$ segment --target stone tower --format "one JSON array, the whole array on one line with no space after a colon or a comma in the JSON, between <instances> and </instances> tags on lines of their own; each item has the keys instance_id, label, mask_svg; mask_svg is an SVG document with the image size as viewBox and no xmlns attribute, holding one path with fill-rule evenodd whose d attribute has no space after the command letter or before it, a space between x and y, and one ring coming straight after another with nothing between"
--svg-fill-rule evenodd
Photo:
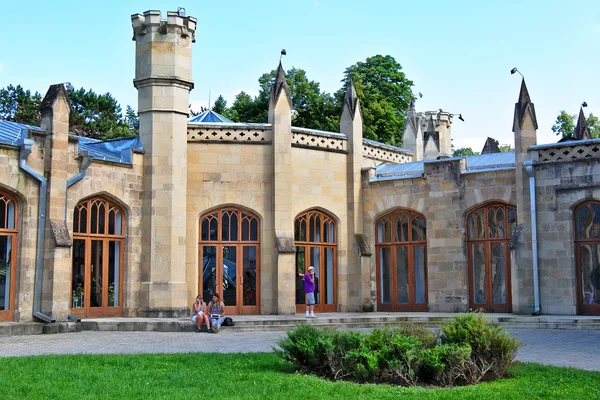
<instances>
[{"instance_id":1,"label":"stone tower","mask_svg":"<svg viewBox=\"0 0 600 400\"><path fill-rule=\"evenodd\" d=\"M292 210L291 198L292 160L292 142L291 119L292 101L290 91L286 81L284 70L280 62L277 73L276 79L271 89L269 104L268 121L272 126L273 137L272 141L273 157L273 217L277 251L276 259L277 277L277 314L295 314L295 249L293 231L294 216Z\"/></svg>"},{"instance_id":2,"label":"stone tower","mask_svg":"<svg viewBox=\"0 0 600 400\"><path fill-rule=\"evenodd\" d=\"M138 90L138 110L140 122L140 137L145 151L142 208L143 217L142 228L143 232L141 262L140 316L151 317L161 316L170 317L187 316L186 261L187 129L189 91L193 88L192 73L192 44L195 40L196 19L180 15L176 12L168 12L166 21L162 19L160 11L153 11L132 15L133 39L136 43L136 69L134 85Z\"/></svg>"},{"instance_id":3,"label":"stone tower","mask_svg":"<svg viewBox=\"0 0 600 400\"><path fill-rule=\"evenodd\" d=\"M440 109L439 111L415 112L413 99L408 112L405 123L403 135L403 147L412 150L413 154L413 161L433 160L452 156L451 147L451 127L453 115Z\"/></svg>"},{"instance_id":4,"label":"stone tower","mask_svg":"<svg viewBox=\"0 0 600 400\"><path fill-rule=\"evenodd\" d=\"M533 310L533 293L531 289L534 285L533 278L533 258L532 227L529 174L534 172L533 166L527 163L527 152L529 147L537 144L536 133L538 126L534 106L531 100L523 78L518 101L515 105L513 127L515 146L515 164L517 208L517 223L521 232L516 239L516 244L511 267L512 304L513 312L519 314L530 314Z\"/></svg>"}]
</instances>

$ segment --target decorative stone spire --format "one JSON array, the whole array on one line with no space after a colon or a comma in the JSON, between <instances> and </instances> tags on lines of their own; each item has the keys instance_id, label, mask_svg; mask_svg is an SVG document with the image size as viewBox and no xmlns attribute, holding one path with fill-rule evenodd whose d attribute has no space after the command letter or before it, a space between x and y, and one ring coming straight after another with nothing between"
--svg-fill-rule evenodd
<instances>
[{"instance_id":1,"label":"decorative stone spire","mask_svg":"<svg viewBox=\"0 0 600 400\"><path fill-rule=\"evenodd\" d=\"M494 139L490 137L488 137L484 146L481 152L481 154L487 154L500 153L500 148L499 150L498 142Z\"/></svg>"},{"instance_id":2,"label":"decorative stone spire","mask_svg":"<svg viewBox=\"0 0 600 400\"><path fill-rule=\"evenodd\" d=\"M439 143L439 135L435 127L435 123L433 118L433 114L430 114L430 117L428 123L427 121L427 126L426 130L424 134L424 143L425 147L427 147L429 141L433 141L433 145L434 144L437 151L439 152L440 148Z\"/></svg>"},{"instance_id":3,"label":"decorative stone spire","mask_svg":"<svg viewBox=\"0 0 600 400\"><path fill-rule=\"evenodd\" d=\"M407 125L410 125L410 127L414 133L415 137L417 135L417 131L419 126L418 119L415 109L415 100L414 96L411 100L408 112L405 121L404 130L406 133L407 127Z\"/></svg>"},{"instance_id":4,"label":"decorative stone spire","mask_svg":"<svg viewBox=\"0 0 600 400\"><path fill-rule=\"evenodd\" d=\"M43 113L50 111L51 112L54 104L61 95L64 96L68 106L68 111L71 112L72 108L70 102L68 93L63 84L54 84L50 86L46 94L41 103L40 107L40 111Z\"/></svg>"},{"instance_id":5,"label":"decorative stone spire","mask_svg":"<svg viewBox=\"0 0 600 400\"><path fill-rule=\"evenodd\" d=\"M357 108L360 113L359 100L352 80L350 80L346 92L343 104L343 107L347 107L348 110L352 119L354 119Z\"/></svg>"},{"instance_id":6,"label":"decorative stone spire","mask_svg":"<svg viewBox=\"0 0 600 400\"><path fill-rule=\"evenodd\" d=\"M572 139L577 140L582 140L591 139L591 134L582 108L580 108L580 111L577 124L574 131Z\"/></svg>"},{"instance_id":7,"label":"decorative stone spire","mask_svg":"<svg viewBox=\"0 0 600 400\"><path fill-rule=\"evenodd\" d=\"M282 91L284 91L288 99L290 106L292 106L292 102L290 90L287 84L285 73L282 66L281 61L279 63L276 79L271 89L271 93L270 97L273 104L277 103L279 98Z\"/></svg>"},{"instance_id":8,"label":"decorative stone spire","mask_svg":"<svg viewBox=\"0 0 600 400\"><path fill-rule=\"evenodd\" d=\"M524 119L528 115L532 120L535 130L539 129L538 128L534 105L531 101L524 79L523 78L518 102L515 104L515 108L513 126L513 132L520 130L523 126Z\"/></svg>"}]
</instances>

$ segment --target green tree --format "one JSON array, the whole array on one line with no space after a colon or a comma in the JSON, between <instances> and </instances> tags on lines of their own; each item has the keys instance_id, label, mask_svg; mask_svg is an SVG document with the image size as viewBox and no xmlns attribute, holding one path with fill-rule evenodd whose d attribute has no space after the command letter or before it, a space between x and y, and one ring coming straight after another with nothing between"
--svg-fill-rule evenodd
<instances>
[{"instance_id":1,"label":"green tree","mask_svg":"<svg viewBox=\"0 0 600 400\"><path fill-rule=\"evenodd\" d=\"M565 138L571 138L574 133L577 121L577 116L568 114L566 111L562 110L556 119L555 123L552 127L552 131L558 136ZM599 118L590 113L586 120L587 125L590 131L590 136L593 138L600 138L600 123Z\"/></svg>"},{"instance_id":2,"label":"green tree","mask_svg":"<svg viewBox=\"0 0 600 400\"><path fill-rule=\"evenodd\" d=\"M339 128L339 109L333 96L325 92L321 92L319 83L309 80L304 70L293 67L286 72L286 80L289 87L294 109L298 112L293 125L303 127L338 132ZM260 90L258 95L250 103L249 96L243 96L235 101L231 109L235 109L236 113L230 114L236 122L249 122L266 123L268 119L268 109L270 92L276 78L277 70L273 70L262 75L259 79Z\"/></svg>"},{"instance_id":3,"label":"green tree","mask_svg":"<svg viewBox=\"0 0 600 400\"><path fill-rule=\"evenodd\" d=\"M227 102L223 97L222 95L219 95L214 104L211 110L219 114L224 115L227 109Z\"/></svg>"},{"instance_id":4,"label":"green tree","mask_svg":"<svg viewBox=\"0 0 600 400\"><path fill-rule=\"evenodd\" d=\"M575 126L574 120L577 116L568 114L565 110L561 110L554 124L551 129L557 136L561 136L563 138L570 138L573 134Z\"/></svg>"},{"instance_id":5,"label":"green tree","mask_svg":"<svg viewBox=\"0 0 600 400\"><path fill-rule=\"evenodd\" d=\"M139 117L136 111L129 105L127 105L125 116L125 120L129 126L130 129L136 131L137 134L139 131Z\"/></svg>"},{"instance_id":6,"label":"green tree","mask_svg":"<svg viewBox=\"0 0 600 400\"><path fill-rule=\"evenodd\" d=\"M479 152L475 152L469 147L465 148L461 148L457 149L453 152L453 157L466 156L478 155L480 154Z\"/></svg>"},{"instance_id":7,"label":"green tree","mask_svg":"<svg viewBox=\"0 0 600 400\"><path fill-rule=\"evenodd\" d=\"M87 91L82 88L78 90L71 89L69 93L73 110L70 116L70 127L71 131L78 135L100 139L108 139L120 137L128 137L137 135L135 130L130 129L129 125L122 116L122 110L120 106L110 93L99 95L90 89Z\"/></svg>"},{"instance_id":8,"label":"green tree","mask_svg":"<svg viewBox=\"0 0 600 400\"><path fill-rule=\"evenodd\" d=\"M227 109L223 115L235 122L261 122L265 123L266 120L261 121L256 119L255 105L254 101L250 95L243 91L241 91L236 97L231 107Z\"/></svg>"},{"instance_id":9,"label":"green tree","mask_svg":"<svg viewBox=\"0 0 600 400\"><path fill-rule=\"evenodd\" d=\"M359 62L347 68L344 73L343 86L336 95L340 105L350 80L352 80L359 98L364 122L363 135L367 138L390 144L401 146L405 115L413 96L411 88L413 82L406 78L401 65L391 56L376 55L368 58L363 62Z\"/></svg>"},{"instance_id":10,"label":"green tree","mask_svg":"<svg viewBox=\"0 0 600 400\"><path fill-rule=\"evenodd\" d=\"M33 95L29 90L25 90L19 85L16 86L10 85L5 88L0 89L0 118L9 121L38 126L40 123L40 108L42 97L37 91Z\"/></svg>"},{"instance_id":11,"label":"green tree","mask_svg":"<svg viewBox=\"0 0 600 400\"><path fill-rule=\"evenodd\" d=\"M510 144L501 144L503 145L499 145L500 152L512 152L514 151L514 147Z\"/></svg>"}]
</instances>

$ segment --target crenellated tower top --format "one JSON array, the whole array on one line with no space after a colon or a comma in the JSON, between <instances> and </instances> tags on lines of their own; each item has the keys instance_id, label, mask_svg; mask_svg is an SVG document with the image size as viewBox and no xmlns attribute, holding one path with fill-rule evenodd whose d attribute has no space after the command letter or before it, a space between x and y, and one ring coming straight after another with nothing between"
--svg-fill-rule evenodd
<instances>
[{"instance_id":1,"label":"crenellated tower top","mask_svg":"<svg viewBox=\"0 0 600 400\"><path fill-rule=\"evenodd\" d=\"M189 90L193 89L192 72L192 45L195 41L196 19L192 17L182 15L177 12L167 12L167 20L163 20L160 11L152 10L139 14L132 15L133 39L136 43L136 70L134 84L136 88L152 85L175 85Z\"/></svg>"},{"instance_id":2,"label":"crenellated tower top","mask_svg":"<svg viewBox=\"0 0 600 400\"><path fill-rule=\"evenodd\" d=\"M179 35L183 38L190 38L192 43L195 42L196 18L181 15L177 12L167 12L167 20L163 20L160 10L150 10L140 14L133 14L131 17L134 34L132 40L137 40L139 36L144 36L150 33L156 32L163 35L172 34Z\"/></svg>"}]
</instances>

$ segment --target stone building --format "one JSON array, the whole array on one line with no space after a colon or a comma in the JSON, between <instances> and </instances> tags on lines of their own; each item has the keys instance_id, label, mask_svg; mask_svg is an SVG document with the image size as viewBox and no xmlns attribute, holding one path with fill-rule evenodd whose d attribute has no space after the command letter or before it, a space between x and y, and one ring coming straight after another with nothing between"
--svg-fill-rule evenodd
<instances>
[{"instance_id":1,"label":"stone building","mask_svg":"<svg viewBox=\"0 0 600 400\"><path fill-rule=\"evenodd\" d=\"M196 293L221 293L229 314L291 314L303 309L304 295L299 273L314 265L317 275L317 311L330 312L366 310L459 312L482 308L489 312L564 314L600 314L600 139L590 139L582 112L573 140L544 145L536 144L537 117L524 81L515 108L513 125L515 152L499 153L490 140L481 156L450 157L452 114L441 111L417 113L412 105L405 125L403 149L365 139L359 101L351 84L345 96L339 132L326 132L292 126L292 101L281 63L270 95L268 124L233 123L215 114L188 121L188 96L193 87L191 65L196 19L169 12L165 21L158 10L132 16L136 55L135 85L139 94L140 138L100 141L68 134L70 103L63 84L51 85L42 103L40 128L0 120L0 320L60 322L74 317L131 316L187 316Z\"/></svg>"}]
</instances>

